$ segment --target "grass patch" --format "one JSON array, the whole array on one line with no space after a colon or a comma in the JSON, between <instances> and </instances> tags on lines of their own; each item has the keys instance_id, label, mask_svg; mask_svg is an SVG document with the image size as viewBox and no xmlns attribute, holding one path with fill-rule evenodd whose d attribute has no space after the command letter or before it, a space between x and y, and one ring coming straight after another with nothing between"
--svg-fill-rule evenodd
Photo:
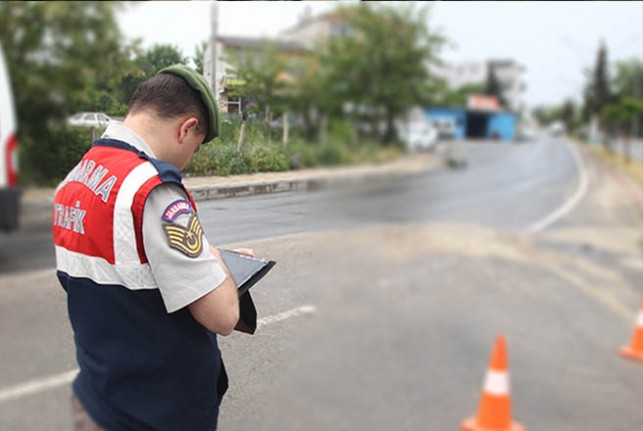
<instances>
[{"instance_id":1,"label":"grass patch","mask_svg":"<svg viewBox=\"0 0 643 431\"><path fill-rule=\"evenodd\" d=\"M603 145L594 145L583 142L590 151L602 160L619 171L625 174L635 181L639 185L643 185L643 163L634 159L629 160L622 154L612 151L607 151Z\"/></svg>"}]
</instances>

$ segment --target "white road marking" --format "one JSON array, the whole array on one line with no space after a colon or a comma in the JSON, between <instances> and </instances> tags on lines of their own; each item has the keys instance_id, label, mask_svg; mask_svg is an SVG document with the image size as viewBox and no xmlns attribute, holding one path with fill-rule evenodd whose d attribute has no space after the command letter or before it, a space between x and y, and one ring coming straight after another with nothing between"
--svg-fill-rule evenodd
<instances>
[{"instance_id":1,"label":"white road marking","mask_svg":"<svg viewBox=\"0 0 643 431\"><path fill-rule=\"evenodd\" d=\"M38 393L65 385L70 384L74 379L78 373L79 369L74 369L63 373L29 381L5 388L0 390L0 404ZM257 324L258 328L294 317L305 315L310 315L316 313L316 307L311 305L304 305L278 314L258 319Z\"/></svg>"},{"instance_id":2,"label":"white road marking","mask_svg":"<svg viewBox=\"0 0 643 431\"><path fill-rule=\"evenodd\" d=\"M75 368L74 370L44 378L31 380L24 383L13 386L0 390L0 404L30 395L71 383L76 376L79 370Z\"/></svg>"},{"instance_id":3,"label":"white road marking","mask_svg":"<svg viewBox=\"0 0 643 431\"><path fill-rule=\"evenodd\" d=\"M257 328L288 319L292 317L303 315L310 315L315 314L317 310L315 306L309 305L304 305L275 315L269 316L262 318L257 321Z\"/></svg>"},{"instance_id":4,"label":"white road marking","mask_svg":"<svg viewBox=\"0 0 643 431\"><path fill-rule=\"evenodd\" d=\"M589 184L589 177L584 163L577 149L571 144L566 142L567 147L572 155L579 172L579 184L573 196L557 209L539 221L530 225L527 230L530 232L539 232L547 228L572 211L587 193Z\"/></svg>"}]
</instances>

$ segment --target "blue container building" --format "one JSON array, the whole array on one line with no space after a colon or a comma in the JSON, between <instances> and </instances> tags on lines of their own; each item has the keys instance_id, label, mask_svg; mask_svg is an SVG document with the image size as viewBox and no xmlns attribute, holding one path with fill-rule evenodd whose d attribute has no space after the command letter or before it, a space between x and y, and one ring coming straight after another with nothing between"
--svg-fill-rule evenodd
<instances>
[{"instance_id":1,"label":"blue container building","mask_svg":"<svg viewBox=\"0 0 643 431\"><path fill-rule=\"evenodd\" d=\"M469 110L465 108L443 107L431 107L424 110L426 118L437 128L439 133L444 137L459 139L486 139L499 140L510 142L515 140L517 116L513 113L501 111L491 111Z\"/></svg>"}]
</instances>

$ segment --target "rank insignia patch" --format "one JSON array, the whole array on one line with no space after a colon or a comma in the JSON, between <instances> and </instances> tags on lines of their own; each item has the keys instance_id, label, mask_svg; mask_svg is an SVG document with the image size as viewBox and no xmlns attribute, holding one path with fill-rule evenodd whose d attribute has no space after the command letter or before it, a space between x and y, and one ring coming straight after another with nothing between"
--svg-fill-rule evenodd
<instances>
[{"instance_id":1,"label":"rank insignia patch","mask_svg":"<svg viewBox=\"0 0 643 431\"><path fill-rule=\"evenodd\" d=\"M196 257L200 255L203 249L203 230L197 217L196 214L192 213L189 219L186 227L176 223L168 224L164 225L163 228L169 241L169 246L181 252L189 257Z\"/></svg>"}]
</instances>

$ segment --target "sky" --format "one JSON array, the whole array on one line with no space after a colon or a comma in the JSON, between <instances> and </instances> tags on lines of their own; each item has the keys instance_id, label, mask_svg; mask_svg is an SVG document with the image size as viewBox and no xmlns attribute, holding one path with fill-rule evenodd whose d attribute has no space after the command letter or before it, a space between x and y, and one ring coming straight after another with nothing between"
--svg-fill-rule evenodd
<instances>
[{"instance_id":1,"label":"sky","mask_svg":"<svg viewBox=\"0 0 643 431\"><path fill-rule=\"evenodd\" d=\"M610 2L593 1L589 2L491 2L487 1L473 2L444 1L440 2L415 2L430 4L428 28L439 30L454 43L442 53L445 61L483 61L487 59L513 59L526 67L524 78L527 84L524 98L529 107L561 103L566 97L581 101L582 90L586 80L584 72L593 66L599 44L603 40L607 48L609 62L634 58L643 59L643 1ZM175 45L187 56L193 56L195 47L210 36L211 1L151 1L136 3L123 9L117 16L120 28L128 38L140 37L145 48L158 43ZM315 14L330 10L341 2L321 1L219 1L219 35L262 36L274 36L297 23L299 17L307 7Z\"/></svg>"}]
</instances>

